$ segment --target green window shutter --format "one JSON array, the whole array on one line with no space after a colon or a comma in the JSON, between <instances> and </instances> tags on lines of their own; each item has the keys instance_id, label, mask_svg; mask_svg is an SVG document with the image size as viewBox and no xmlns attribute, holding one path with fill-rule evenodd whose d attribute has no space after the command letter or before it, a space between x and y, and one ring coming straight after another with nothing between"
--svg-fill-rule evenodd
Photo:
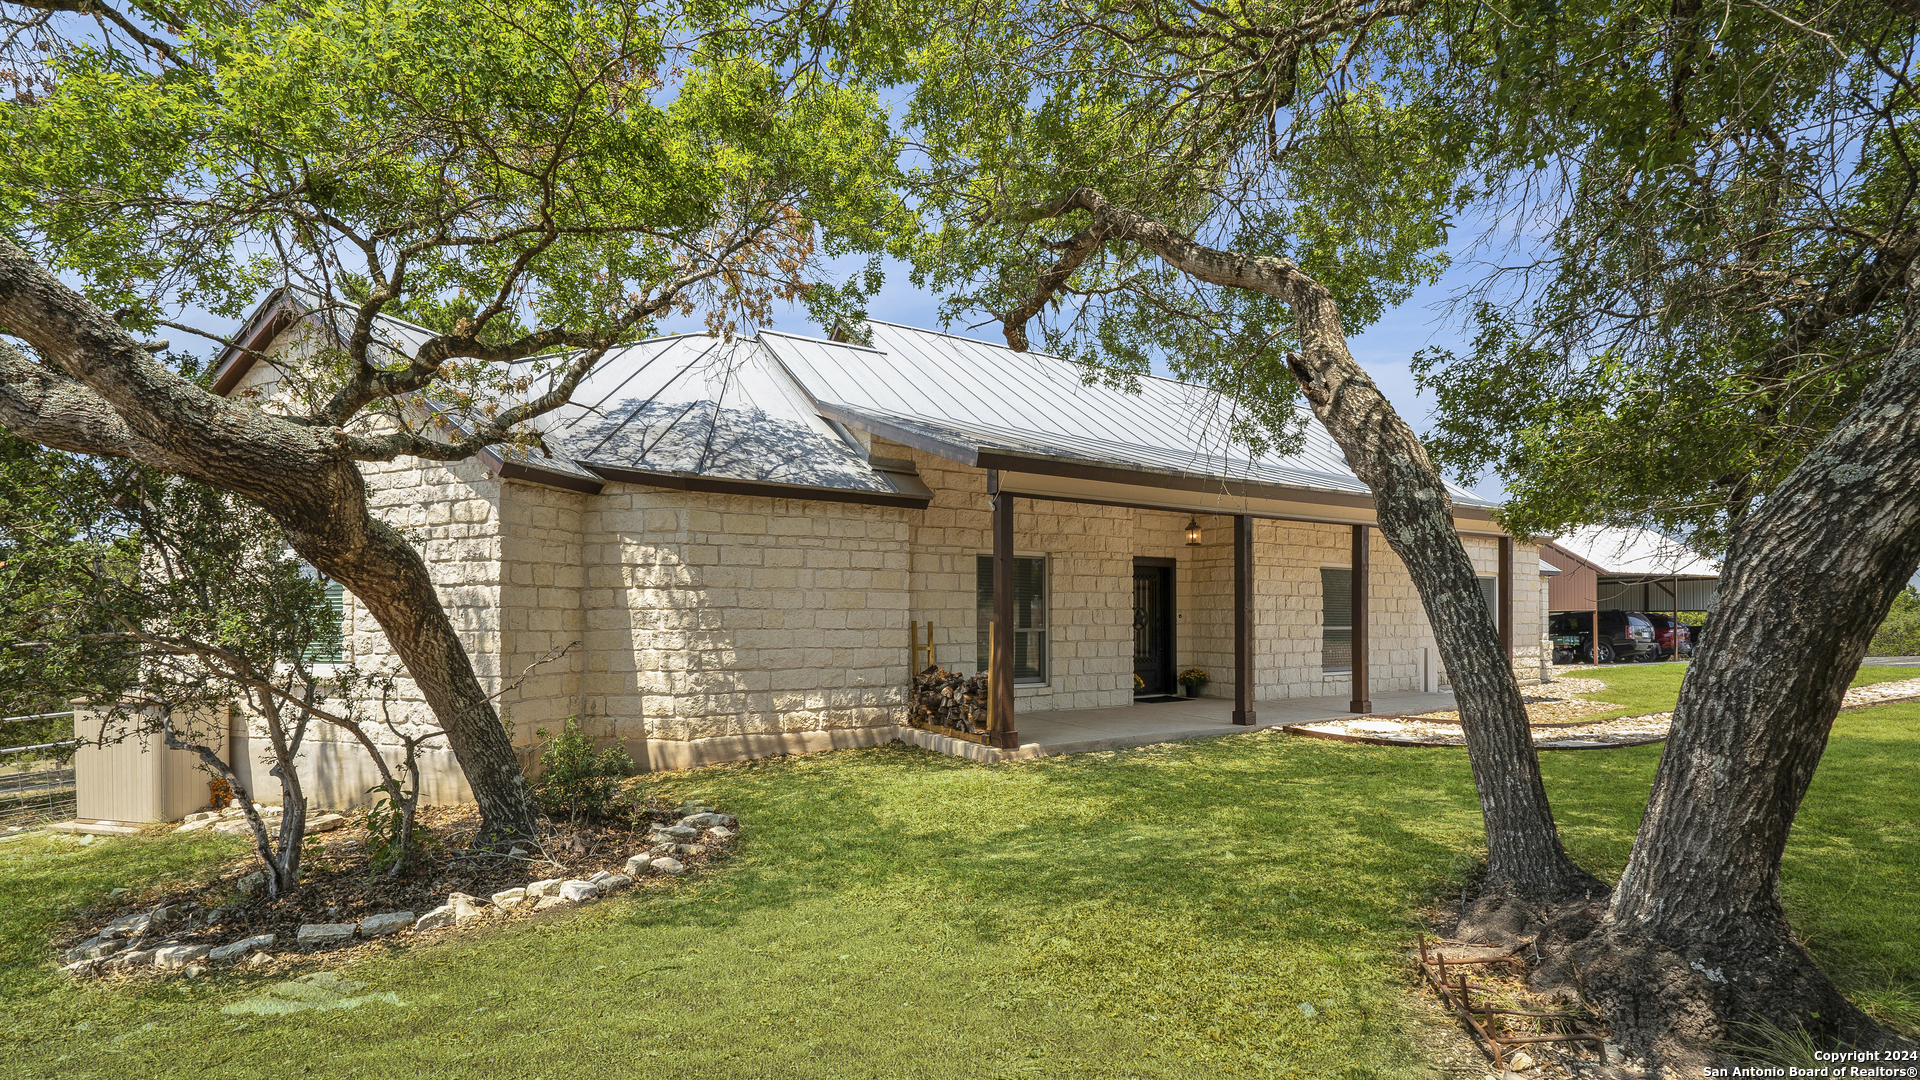
<instances>
[{"instance_id":1,"label":"green window shutter","mask_svg":"<svg viewBox=\"0 0 1920 1080\"><path fill-rule=\"evenodd\" d=\"M336 581L328 580L324 586L326 598L330 608L334 625L341 632L341 639L330 644L310 648L302 659L309 664L335 664L344 662L344 586Z\"/></svg>"}]
</instances>

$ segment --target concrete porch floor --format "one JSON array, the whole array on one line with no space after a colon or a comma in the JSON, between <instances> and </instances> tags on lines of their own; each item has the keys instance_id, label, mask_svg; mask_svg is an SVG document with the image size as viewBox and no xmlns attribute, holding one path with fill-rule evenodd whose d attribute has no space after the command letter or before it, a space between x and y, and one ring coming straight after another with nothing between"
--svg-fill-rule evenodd
<instances>
[{"instance_id":1,"label":"concrete porch floor","mask_svg":"<svg viewBox=\"0 0 1920 1080\"><path fill-rule=\"evenodd\" d=\"M1015 713L1020 746L1017 750L997 749L912 728L904 728L902 740L940 752L982 761L1000 761L1094 751L1226 735L1306 722L1353 716L1348 695L1255 702L1256 725L1243 727L1232 724L1233 701L1223 698L1202 698L1104 708ZM1376 693L1372 700L1374 714L1415 713L1455 708L1452 693L1402 692Z\"/></svg>"}]
</instances>

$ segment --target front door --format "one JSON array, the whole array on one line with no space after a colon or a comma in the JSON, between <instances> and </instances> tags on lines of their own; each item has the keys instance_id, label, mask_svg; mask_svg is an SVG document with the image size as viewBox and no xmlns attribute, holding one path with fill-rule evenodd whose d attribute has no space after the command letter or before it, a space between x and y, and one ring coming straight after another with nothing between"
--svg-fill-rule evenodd
<instances>
[{"instance_id":1,"label":"front door","mask_svg":"<svg viewBox=\"0 0 1920 1080\"><path fill-rule=\"evenodd\" d=\"M1174 677L1174 631L1173 560L1137 558L1134 571L1134 672L1142 685L1137 687L1136 694L1142 696L1162 695L1177 692Z\"/></svg>"}]
</instances>

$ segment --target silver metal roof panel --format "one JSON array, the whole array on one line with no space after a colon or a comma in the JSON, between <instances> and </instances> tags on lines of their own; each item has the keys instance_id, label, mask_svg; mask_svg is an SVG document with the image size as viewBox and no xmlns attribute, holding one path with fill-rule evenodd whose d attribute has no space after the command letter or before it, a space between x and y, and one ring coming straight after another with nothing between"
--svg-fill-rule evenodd
<instances>
[{"instance_id":1,"label":"silver metal roof panel","mask_svg":"<svg viewBox=\"0 0 1920 1080\"><path fill-rule=\"evenodd\" d=\"M964 459L969 450L997 450L1129 469L1370 495L1324 428L1303 408L1305 445L1295 454L1255 456L1227 436L1235 415L1232 399L1204 387L1155 377L1138 378L1139 393L1085 382L1079 366L1042 353L1016 353L1001 345L882 322L870 322L872 348L764 330L760 338L825 413L846 423L908 437L899 440ZM1484 508L1492 504L1450 483L1448 491L1457 504Z\"/></svg>"}]
</instances>

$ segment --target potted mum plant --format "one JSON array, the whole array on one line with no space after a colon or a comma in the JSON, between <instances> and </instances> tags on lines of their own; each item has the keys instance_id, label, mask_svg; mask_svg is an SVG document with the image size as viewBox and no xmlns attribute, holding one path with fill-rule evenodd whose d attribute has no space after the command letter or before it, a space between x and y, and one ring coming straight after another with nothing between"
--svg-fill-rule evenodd
<instances>
[{"instance_id":1,"label":"potted mum plant","mask_svg":"<svg viewBox=\"0 0 1920 1080\"><path fill-rule=\"evenodd\" d=\"M1187 669L1179 673L1177 677L1177 682L1185 688L1186 696L1190 698L1198 697L1201 689L1211 680L1206 670L1195 667Z\"/></svg>"}]
</instances>

